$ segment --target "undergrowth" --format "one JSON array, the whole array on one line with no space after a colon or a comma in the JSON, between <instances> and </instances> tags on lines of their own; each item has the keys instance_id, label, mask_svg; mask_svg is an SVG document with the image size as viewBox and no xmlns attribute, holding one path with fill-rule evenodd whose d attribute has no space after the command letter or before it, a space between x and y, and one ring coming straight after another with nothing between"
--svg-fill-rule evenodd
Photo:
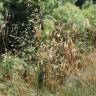
<instances>
[{"instance_id":1,"label":"undergrowth","mask_svg":"<svg viewBox=\"0 0 96 96\"><path fill-rule=\"evenodd\" d=\"M9 18L7 22L5 25L1 23L0 28L0 96L96 96L96 60L96 49L95 51L96 43L96 18L95 5L85 4L81 9L74 5L75 0L70 0L66 1L66 0L62 3L58 2L49 0L50 1L35 2L34 0L26 2L23 2L22 0L18 1L11 1L1 2L0 1L0 5L3 9L3 3L6 5L6 8L4 10L0 11L0 16L3 15L0 18L1 22L6 17L3 13L8 14L4 11L6 9L9 13L12 12L11 15L14 14L13 19L12 21L9 20L10 18L8 17L6 18ZM20 21L16 22L15 21L13 22L16 10L11 7L14 2L17 4L16 9L18 5L21 9L22 11L21 5L24 4L26 5L25 11L29 12L25 17L27 23L26 23L22 21L24 18ZM6 25L9 21L11 24L9 27ZM10 35L13 37L10 39ZM14 45L11 48L10 45ZM7 6L6 2L9 4ZM15 34L17 36L12 36ZM20 45L20 48L17 46ZM50 9L49 11L49 7L50 5ZM34 11L33 9L29 8L34 8ZM18 33L21 32L21 34ZM20 24L17 23L19 22ZM8 38L6 37L9 36ZM12 38L12 42L11 41Z\"/></svg>"}]
</instances>

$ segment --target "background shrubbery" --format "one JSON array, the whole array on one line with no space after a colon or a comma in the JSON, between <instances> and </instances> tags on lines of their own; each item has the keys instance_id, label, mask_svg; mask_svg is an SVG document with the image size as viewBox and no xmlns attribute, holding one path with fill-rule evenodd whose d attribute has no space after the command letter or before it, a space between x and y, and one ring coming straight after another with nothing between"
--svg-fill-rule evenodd
<instances>
[{"instance_id":1,"label":"background shrubbery","mask_svg":"<svg viewBox=\"0 0 96 96\"><path fill-rule=\"evenodd\" d=\"M52 92L58 96L80 96L82 91L82 96L88 96L90 95L95 96L96 94L95 88L96 76L95 72L96 66L95 67L96 59L96 54L95 50L96 44L96 19L95 4L93 4L91 0L89 2L86 0L85 4L79 6L77 6L76 0L40 0L42 1L36 0L1 0L0 3L0 83L0 95L5 96L5 94L12 96L30 96L31 93L33 96L41 94L42 95L50 96Z\"/></svg>"}]
</instances>

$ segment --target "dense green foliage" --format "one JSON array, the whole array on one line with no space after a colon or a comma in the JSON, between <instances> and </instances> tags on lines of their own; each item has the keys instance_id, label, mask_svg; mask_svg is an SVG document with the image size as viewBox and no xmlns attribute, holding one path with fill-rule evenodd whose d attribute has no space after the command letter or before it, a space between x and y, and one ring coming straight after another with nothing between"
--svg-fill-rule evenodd
<instances>
[{"instance_id":1,"label":"dense green foliage","mask_svg":"<svg viewBox=\"0 0 96 96\"><path fill-rule=\"evenodd\" d=\"M5 50L3 49L15 52L15 50L19 50L18 51L22 49L23 47L28 45L29 44L31 43L27 41L30 40L32 44L32 40L34 38L33 34L34 36L33 26L35 26L35 23L34 23L37 19L39 15L38 15L40 8L38 4L38 2L34 1L33 0L33 4L31 1L21 0L9 0L5 1L1 1L1 7L0 5L1 9L1 20L3 24L1 27L1 34L2 32L0 42L2 42L2 49L0 50L1 52Z\"/></svg>"}]
</instances>

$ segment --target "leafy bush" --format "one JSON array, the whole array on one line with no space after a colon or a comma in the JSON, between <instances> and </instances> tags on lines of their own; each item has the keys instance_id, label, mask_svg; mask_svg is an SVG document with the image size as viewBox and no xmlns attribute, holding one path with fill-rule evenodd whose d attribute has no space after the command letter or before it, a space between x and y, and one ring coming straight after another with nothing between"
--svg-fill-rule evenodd
<instances>
[{"instance_id":1,"label":"leafy bush","mask_svg":"<svg viewBox=\"0 0 96 96\"><path fill-rule=\"evenodd\" d=\"M93 5L89 6L89 7L82 10L85 17L88 18L89 22L90 20L91 25L95 27L96 25L96 10L95 12L96 5Z\"/></svg>"},{"instance_id":2,"label":"leafy bush","mask_svg":"<svg viewBox=\"0 0 96 96\"><path fill-rule=\"evenodd\" d=\"M63 22L67 23L66 22L73 23L77 24L75 25L79 27L77 28L82 28L82 29L86 26L87 28L86 23L89 23L88 19L86 22L86 19L83 14L81 10L77 7L76 6L69 3L67 3L63 6L61 6L59 7L54 9L53 12L53 17L57 20L55 21Z\"/></svg>"},{"instance_id":3,"label":"leafy bush","mask_svg":"<svg viewBox=\"0 0 96 96\"><path fill-rule=\"evenodd\" d=\"M10 54L6 55L6 53L0 63L0 72L3 80L4 79L10 79L8 80L16 78L17 75L17 79L20 74L22 75L25 70L24 68L26 65L27 64L23 61L24 60L19 58L19 57L8 55Z\"/></svg>"}]
</instances>

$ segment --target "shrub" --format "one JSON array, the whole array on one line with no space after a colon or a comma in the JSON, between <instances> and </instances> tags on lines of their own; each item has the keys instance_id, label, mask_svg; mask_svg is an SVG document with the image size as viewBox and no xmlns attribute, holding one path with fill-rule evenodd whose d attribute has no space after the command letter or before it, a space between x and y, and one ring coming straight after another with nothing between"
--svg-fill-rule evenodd
<instances>
[{"instance_id":1,"label":"shrub","mask_svg":"<svg viewBox=\"0 0 96 96\"><path fill-rule=\"evenodd\" d=\"M24 68L26 65L26 63L22 60L24 59L21 59L18 57L7 54L6 56L6 53L0 63L0 71L2 78L2 79L7 80L11 80L16 78L17 79L20 74L22 75L25 70Z\"/></svg>"},{"instance_id":2,"label":"shrub","mask_svg":"<svg viewBox=\"0 0 96 96\"><path fill-rule=\"evenodd\" d=\"M60 6L60 7L54 9L52 15L53 13L53 16L56 20L58 22L63 22L67 23L65 22L71 23L75 23L78 28L80 28L80 30L84 30L85 27L89 27L90 25L90 21L89 23L88 19L85 18L82 12L79 8L72 4L68 3L67 2L64 6Z\"/></svg>"},{"instance_id":3,"label":"shrub","mask_svg":"<svg viewBox=\"0 0 96 96\"><path fill-rule=\"evenodd\" d=\"M14 54L14 52L23 50L23 47L28 46L26 45L34 43L32 42L34 37L34 33L35 33L33 30L35 25L34 21L37 21L38 23L38 19L36 18L40 18L38 16L38 14L40 10L40 8L37 1L32 0L32 2L27 0L16 0L18 1L12 0L1 0L0 3L1 6L0 7L2 7L2 10L0 10L0 15L1 13L4 19L2 19L5 26L4 26L2 31L0 28L0 35L2 34L4 35L0 36L0 43L2 43L2 49L1 51L0 49L1 53L3 49L4 51L5 49L9 51L10 49ZM2 39L3 37L3 41Z\"/></svg>"},{"instance_id":4,"label":"shrub","mask_svg":"<svg viewBox=\"0 0 96 96\"><path fill-rule=\"evenodd\" d=\"M96 5L93 5L89 6L89 7L82 10L85 17L88 18L89 22L90 20L91 25L95 27L96 25L96 10L95 12Z\"/></svg>"}]
</instances>

